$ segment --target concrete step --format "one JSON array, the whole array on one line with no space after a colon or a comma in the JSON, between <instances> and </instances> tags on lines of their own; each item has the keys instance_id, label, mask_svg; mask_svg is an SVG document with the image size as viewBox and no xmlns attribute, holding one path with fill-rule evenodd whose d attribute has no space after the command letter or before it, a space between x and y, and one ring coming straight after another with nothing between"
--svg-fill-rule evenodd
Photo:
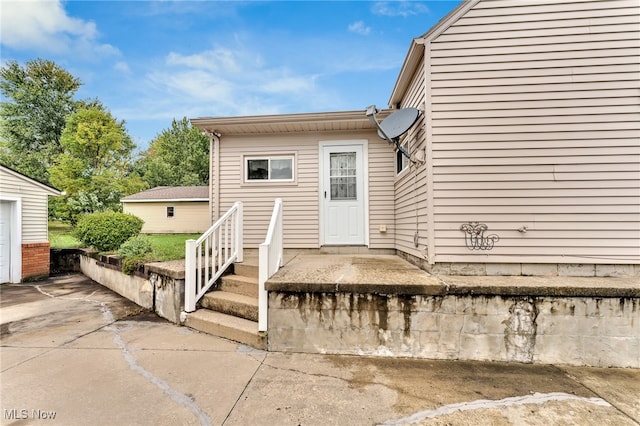
<instances>
[{"instance_id":1,"label":"concrete step","mask_svg":"<svg viewBox=\"0 0 640 426\"><path fill-rule=\"evenodd\" d=\"M249 257L244 259L242 263L234 263L234 274L251 278L255 278L257 280L259 277L259 262L257 257Z\"/></svg>"},{"instance_id":2,"label":"concrete step","mask_svg":"<svg viewBox=\"0 0 640 426\"><path fill-rule=\"evenodd\" d=\"M234 293L251 297L258 299L258 278L252 278L240 275L233 274L231 275L225 275L221 277L220 290L231 293Z\"/></svg>"},{"instance_id":3,"label":"concrete step","mask_svg":"<svg viewBox=\"0 0 640 426\"><path fill-rule=\"evenodd\" d=\"M249 321L249 320L216 312L206 309L199 309L194 312L187 314L184 324L185 325L196 330L251 346L257 349L266 350L267 346L267 340L266 333L257 332L258 328L257 322Z\"/></svg>"},{"instance_id":4,"label":"concrete step","mask_svg":"<svg viewBox=\"0 0 640 426\"><path fill-rule=\"evenodd\" d=\"M202 307L215 311L254 321L258 321L258 302L257 298L239 294L222 291L212 291L207 293L202 297L201 302Z\"/></svg>"}]
</instances>

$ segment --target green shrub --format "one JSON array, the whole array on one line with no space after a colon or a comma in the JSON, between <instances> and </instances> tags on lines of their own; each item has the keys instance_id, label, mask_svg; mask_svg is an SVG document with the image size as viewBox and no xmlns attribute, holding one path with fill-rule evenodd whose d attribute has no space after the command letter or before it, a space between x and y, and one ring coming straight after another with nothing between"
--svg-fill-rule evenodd
<instances>
[{"instance_id":1,"label":"green shrub","mask_svg":"<svg viewBox=\"0 0 640 426\"><path fill-rule=\"evenodd\" d=\"M142 228L143 223L142 219L129 214L113 212L103 212L84 215L80 218L76 226L76 235L79 240L87 246L91 246L100 251L112 251L117 249L126 241L133 236L138 235Z\"/></svg>"},{"instance_id":2,"label":"green shrub","mask_svg":"<svg viewBox=\"0 0 640 426\"><path fill-rule=\"evenodd\" d=\"M120 247L118 251L118 255L123 258L126 258L143 255L153 252L153 248L150 241L148 237L140 235L138 235L130 238L124 243Z\"/></svg>"},{"instance_id":3,"label":"green shrub","mask_svg":"<svg viewBox=\"0 0 640 426\"><path fill-rule=\"evenodd\" d=\"M136 255L128 257L122 258L122 272L125 274L130 275L141 265L153 260L151 254L139 254L141 255Z\"/></svg>"}]
</instances>

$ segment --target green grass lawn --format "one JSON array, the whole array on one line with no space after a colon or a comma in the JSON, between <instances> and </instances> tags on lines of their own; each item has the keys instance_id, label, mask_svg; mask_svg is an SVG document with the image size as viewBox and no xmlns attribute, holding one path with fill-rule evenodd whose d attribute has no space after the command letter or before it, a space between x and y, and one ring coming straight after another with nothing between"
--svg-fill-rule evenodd
<instances>
[{"instance_id":1,"label":"green grass lawn","mask_svg":"<svg viewBox=\"0 0 640 426\"><path fill-rule=\"evenodd\" d=\"M165 261L185 258L185 241L189 239L195 239L199 238L200 234L150 234L146 235L150 241L153 248L152 258L157 261ZM82 243L73 236L73 229L70 225L59 222L49 221L49 239L51 248L77 248L82 247Z\"/></svg>"},{"instance_id":2,"label":"green grass lawn","mask_svg":"<svg viewBox=\"0 0 640 426\"><path fill-rule=\"evenodd\" d=\"M71 225L60 222L53 221L49 221L48 227L49 231L49 240L51 248L78 248L82 246L81 242L73 236L73 229Z\"/></svg>"},{"instance_id":3,"label":"green grass lawn","mask_svg":"<svg viewBox=\"0 0 640 426\"><path fill-rule=\"evenodd\" d=\"M153 248L153 257L159 261L163 261L179 259L183 259L185 256L185 241L189 239L198 239L201 234L154 234L152 235L147 235Z\"/></svg>"}]
</instances>

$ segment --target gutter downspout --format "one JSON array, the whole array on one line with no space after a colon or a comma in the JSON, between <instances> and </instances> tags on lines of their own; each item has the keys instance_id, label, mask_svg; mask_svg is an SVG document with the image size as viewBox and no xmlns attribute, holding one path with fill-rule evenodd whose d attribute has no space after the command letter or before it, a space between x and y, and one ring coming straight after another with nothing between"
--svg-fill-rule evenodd
<instances>
[{"instance_id":1,"label":"gutter downspout","mask_svg":"<svg viewBox=\"0 0 640 426\"><path fill-rule=\"evenodd\" d=\"M208 129L203 132L210 138L210 166L209 164L210 174L209 190L210 198L209 208L210 220L210 226L214 223L220 215L219 208L220 210L219 201L220 187L219 182L220 172L219 167L220 163L219 154L220 139L221 135L217 132Z\"/></svg>"},{"instance_id":2,"label":"gutter downspout","mask_svg":"<svg viewBox=\"0 0 640 426\"><path fill-rule=\"evenodd\" d=\"M423 46L424 82L424 131L426 136L425 143L426 187L426 210L427 243L424 255L429 265L434 265L436 256L435 249L435 229L434 206L434 190L433 161L433 128L432 124L431 71L431 41L423 38L421 39L416 39L415 42Z\"/></svg>"}]
</instances>

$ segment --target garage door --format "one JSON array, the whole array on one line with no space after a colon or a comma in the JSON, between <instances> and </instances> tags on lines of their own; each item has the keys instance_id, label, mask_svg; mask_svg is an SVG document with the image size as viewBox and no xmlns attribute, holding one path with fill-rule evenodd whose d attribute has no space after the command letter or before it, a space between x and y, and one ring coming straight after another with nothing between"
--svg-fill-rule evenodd
<instances>
[{"instance_id":1,"label":"garage door","mask_svg":"<svg viewBox=\"0 0 640 426\"><path fill-rule=\"evenodd\" d=\"M4 283L10 281L11 251L11 230L12 226L11 222L12 218L12 206L10 202L0 201L0 283Z\"/></svg>"}]
</instances>

